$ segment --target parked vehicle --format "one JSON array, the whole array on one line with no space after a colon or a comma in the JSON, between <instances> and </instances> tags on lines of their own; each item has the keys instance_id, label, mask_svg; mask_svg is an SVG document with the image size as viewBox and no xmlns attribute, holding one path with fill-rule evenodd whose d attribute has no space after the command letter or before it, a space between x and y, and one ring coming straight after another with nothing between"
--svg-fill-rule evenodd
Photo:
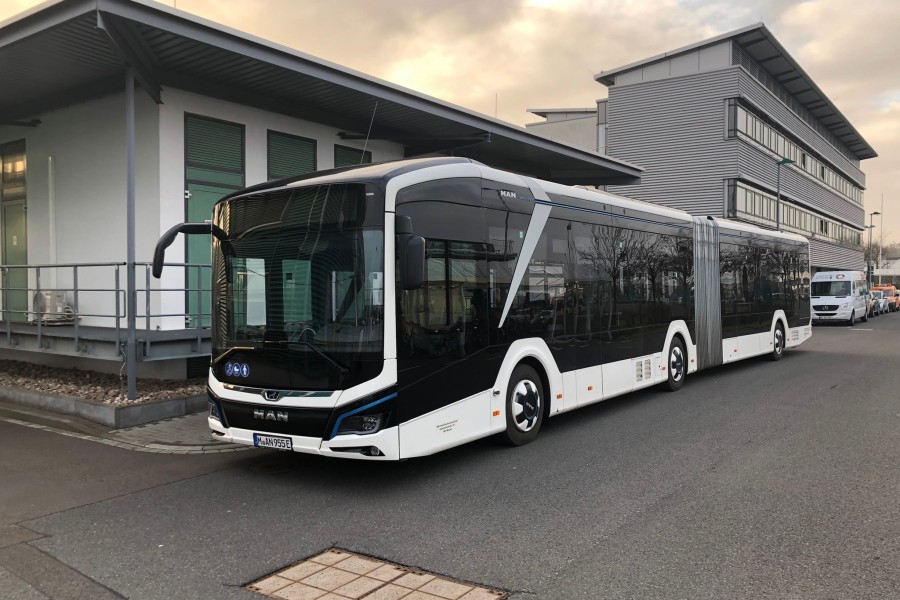
<instances>
[{"instance_id":1,"label":"parked vehicle","mask_svg":"<svg viewBox=\"0 0 900 600\"><path fill-rule=\"evenodd\" d=\"M888 302L890 312L900 310L900 294L894 285L876 285L871 289L885 292L884 295Z\"/></svg>"},{"instance_id":2,"label":"parked vehicle","mask_svg":"<svg viewBox=\"0 0 900 600\"><path fill-rule=\"evenodd\" d=\"M883 290L873 290L871 293L873 297L873 311L876 316L890 312L890 304Z\"/></svg>"},{"instance_id":3,"label":"parked vehicle","mask_svg":"<svg viewBox=\"0 0 900 600\"><path fill-rule=\"evenodd\" d=\"M812 322L817 323L830 321L845 322L851 326L858 320L867 321L870 309L870 299L865 274L861 271L823 271L813 275L811 286Z\"/></svg>"}]
</instances>

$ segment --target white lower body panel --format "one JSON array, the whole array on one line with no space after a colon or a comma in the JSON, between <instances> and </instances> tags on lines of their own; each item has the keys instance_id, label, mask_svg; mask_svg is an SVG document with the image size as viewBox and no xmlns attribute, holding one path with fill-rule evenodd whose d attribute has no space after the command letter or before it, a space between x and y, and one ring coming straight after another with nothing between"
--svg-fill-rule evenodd
<instances>
[{"instance_id":1,"label":"white lower body panel","mask_svg":"<svg viewBox=\"0 0 900 600\"><path fill-rule=\"evenodd\" d=\"M406 458L429 455L489 435L492 410L492 391L486 390L437 410L403 423L399 427L399 434L402 441L400 449L400 458ZM506 416L501 412L500 416Z\"/></svg>"}]
</instances>

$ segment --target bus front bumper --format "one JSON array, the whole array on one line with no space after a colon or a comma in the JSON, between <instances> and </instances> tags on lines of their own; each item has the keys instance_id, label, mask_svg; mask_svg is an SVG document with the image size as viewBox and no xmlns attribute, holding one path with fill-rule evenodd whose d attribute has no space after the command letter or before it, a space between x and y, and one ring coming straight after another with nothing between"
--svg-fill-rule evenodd
<instances>
[{"instance_id":1,"label":"bus front bumper","mask_svg":"<svg viewBox=\"0 0 900 600\"><path fill-rule=\"evenodd\" d=\"M216 440L257 447L344 458L368 460L399 460L399 431L397 426L389 427L372 434L360 435L339 435L327 440L320 438L242 429L234 427L227 428L216 418L209 416L208 421L212 437ZM280 440L289 440L289 447L286 442Z\"/></svg>"},{"instance_id":2,"label":"bus front bumper","mask_svg":"<svg viewBox=\"0 0 900 600\"><path fill-rule=\"evenodd\" d=\"M818 322L836 321L838 322L849 321L853 310L851 307L846 309L839 309L835 311L826 311L818 312L814 310L812 313L812 322ZM857 314L856 317L861 318L862 314Z\"/></svg>"}]
</instances>

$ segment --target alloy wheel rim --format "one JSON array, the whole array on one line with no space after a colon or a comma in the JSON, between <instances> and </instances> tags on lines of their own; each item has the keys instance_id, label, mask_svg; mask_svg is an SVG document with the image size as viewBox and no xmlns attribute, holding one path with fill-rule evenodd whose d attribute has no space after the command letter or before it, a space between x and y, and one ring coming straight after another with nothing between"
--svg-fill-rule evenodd
<instances>
[{"instance_id":1,"label":"alloy wheel rim","mask_svg":"<svg viewBox=\"0 0 900 600\"><path fill-rule=\"evenodd\" d=\"M518 431L527 432L534 428L537 423L541 408L541 401L539 389L535 383L529 380L520 380L514 390L511 405L512 418Z\"/></svg>"},{"instance_id":2,"label":"alloy wheel rim","mask_svg":"<svg viewBox=\"0 0 900 600\"><path fill-rule=\"evenodd\" d=\"M783 352L784 344L784 335L781 329L777 328L775 332L775 350L776 354L780 354Z\"/></svg>"},{"instance_id":3,"label":"alloy wheel rim","mask_svg":"<svg viewBox=\"0 0 900 600\"><path fill-rule=\"evenodd\" d=\"M674 381L680 381L683 376L684 360L683 352L679 346L673 346L670 352L669 368Z\"/></svg>"}]
</instances>

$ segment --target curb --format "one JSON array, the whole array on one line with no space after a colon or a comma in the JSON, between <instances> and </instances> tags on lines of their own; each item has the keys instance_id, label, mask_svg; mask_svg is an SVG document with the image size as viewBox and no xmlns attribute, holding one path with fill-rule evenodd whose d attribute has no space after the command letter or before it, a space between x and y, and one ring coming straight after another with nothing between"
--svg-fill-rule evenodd
<instances>
[{"instance_id":1,"label":"curb","mask_svg":"<svg viewBox=\"0 0 900 600\"><path fill-rule=\"evenodd\" d=\"M0 400L4 400L12 403L80 417L116 429L120 429L149 423L163 419L201 412L208 407L208 398L204 395L153 401L137 405L119 406L97 403L70 397L50 395L45 393L22 389L4 387L0 386Z\"/></svg>"}]
</instances>

